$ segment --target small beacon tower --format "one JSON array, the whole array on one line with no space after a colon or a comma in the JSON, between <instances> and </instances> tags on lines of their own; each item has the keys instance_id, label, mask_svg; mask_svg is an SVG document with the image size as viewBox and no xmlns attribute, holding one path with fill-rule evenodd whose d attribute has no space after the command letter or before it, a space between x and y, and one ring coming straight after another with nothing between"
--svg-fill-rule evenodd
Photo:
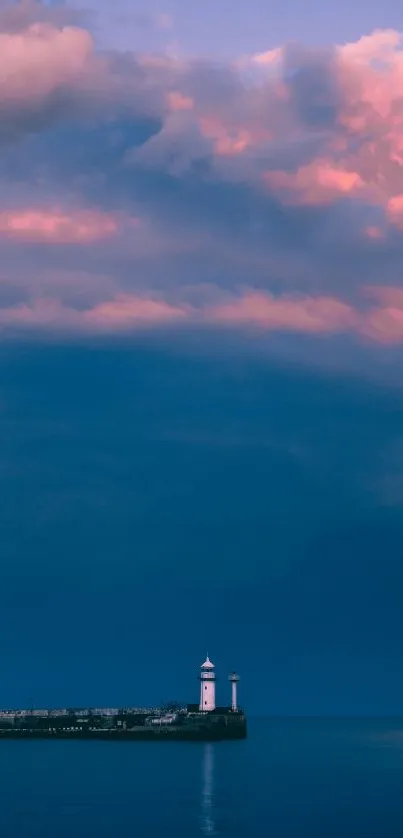
<instances>
[{"instance_id":1,"label":"small beacon tower","mask_svg":"<svg viewBox=\"0 0 403 838\"><path fill-rule=\"evenodd\" d=\"M210 712L214 710L216 706L215 701L215 667L207 655L205 662L202 664L199 677L201 684L199 710L202 712Z\"/></svg>"},{"instance_id":2,"label":"small beacon tower","mask_svg":"<svg viewBox=\"0 0 403 838\"><path fill-rule=\"evenodd\" d=\"M229 681L231 682L232 690L232 697L231 708L232 712L238 712L237 697L237 686L240 679L239 675L233 671L229 677Z\"/></svg>"}]
</instances>

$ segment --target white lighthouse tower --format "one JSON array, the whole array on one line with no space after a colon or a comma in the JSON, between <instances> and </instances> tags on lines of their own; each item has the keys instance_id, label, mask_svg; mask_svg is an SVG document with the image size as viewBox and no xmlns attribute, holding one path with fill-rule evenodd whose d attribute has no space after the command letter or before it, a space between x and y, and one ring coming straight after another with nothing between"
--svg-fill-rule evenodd
<instances>
[{"instance_id":1,"label":"white lighthouse tower","mask_svg":"<svg viewBox=\"0 0 403 838\"><path fill-rule=\"evenodd\" d=\"M216 706L215 701L215 667L207 655L205 662L202 664L200 672L200 679L201 685L199 710L203 712L210 712L214 710Z\"/></svg>"},{"instance_id":2,"label":"white lighthouse tower","mask_svg":"<svg viewBox=\"0 0 403 838\"><path fill-rule=\"evenodd\" d=\"M237 695L237 686L240 679L238 674L233 671L229 677L229 681L231 682L232 690L232 697L231 708L232 712L238 712Z\"/></svg>"}]
</instances>

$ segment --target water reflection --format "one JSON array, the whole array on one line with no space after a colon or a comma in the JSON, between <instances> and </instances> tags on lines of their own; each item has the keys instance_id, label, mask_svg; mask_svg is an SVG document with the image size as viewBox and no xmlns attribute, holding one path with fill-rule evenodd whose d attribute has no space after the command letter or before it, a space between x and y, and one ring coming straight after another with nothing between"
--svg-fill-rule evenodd
<instances>
[{"instance_id":1,"label":"water reflection","mask_svg":"<svg viewBox=\"0 0 403 838\"><path fill-rule=\"evenodd\" d=\"M211 743L205 743L202 761L202 784L201 807L201 831L207 835L217 835L214 813L215 811L214 798L214 762L215 758L214 745Z\"/></svg>"}]
</instances>

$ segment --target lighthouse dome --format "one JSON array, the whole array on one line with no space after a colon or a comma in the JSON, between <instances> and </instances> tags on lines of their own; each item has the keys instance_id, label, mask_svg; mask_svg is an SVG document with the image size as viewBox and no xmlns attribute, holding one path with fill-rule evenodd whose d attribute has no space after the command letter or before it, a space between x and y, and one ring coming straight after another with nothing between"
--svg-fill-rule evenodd
<instances>
[{"instance_id":1,"label":"lighthouse dome","mask_svg":"<svg viewBox=\"0 0 403 838\"><path fill-rule=\"evenodd\" d=\"M204 670L211 670L215 668L215 665L212 663L207 655L205 662L202 664L201 669Z\"/></svg>"}]
</instances>

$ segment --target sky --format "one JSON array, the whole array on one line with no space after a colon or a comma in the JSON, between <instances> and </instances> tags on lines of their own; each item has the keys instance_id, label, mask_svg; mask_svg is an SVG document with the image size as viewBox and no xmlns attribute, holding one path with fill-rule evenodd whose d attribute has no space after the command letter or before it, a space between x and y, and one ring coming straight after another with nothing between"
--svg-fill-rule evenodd
<instances>
[{"instance_id":1,"label":"sky","mask_svg":"<svg viewBox=\"0 0 403 838\"><path fill-rule=\"evenodd\" d=\"M119 0L94 4L0 0L0 595L1 707L149 704L170 699L197 701L198 669L207 652L217 665L219 703L229 700L228 671L240 670L240 699L251 714L399 714L403 706L402 601L403 473L403 285L401 272L403 237L403 16L395 3L306 4L249 2L234 9L227 0L195 6L180 0L147 6Z\"/></svg>"},{"instance_id":2,"label":"sky","mask_svg":"<svg viewBox=\"0 0 403 838\"><path fill-rule=\"evenodd\" d=\"M170 49L191 56L195 54L234 57L247 53L259 53L292 41L320 47L357 40L364 34L368 34L377 29L395 29L399 32L403 25L403 12L394 0L386 0L381 4L373 0L343 0L336 4L326 3L321 0L306 0L303 5L297 0L251 0L235 3L230 0L210 0L197 4L181 0L168 0L164 3L123 0L113 3L108 0L90 0L85 4L77 0L73 4L77 11L85 5L97 42L104 47L132 50L135 43L137 49Z\"/></svg>"}]
</instances>

